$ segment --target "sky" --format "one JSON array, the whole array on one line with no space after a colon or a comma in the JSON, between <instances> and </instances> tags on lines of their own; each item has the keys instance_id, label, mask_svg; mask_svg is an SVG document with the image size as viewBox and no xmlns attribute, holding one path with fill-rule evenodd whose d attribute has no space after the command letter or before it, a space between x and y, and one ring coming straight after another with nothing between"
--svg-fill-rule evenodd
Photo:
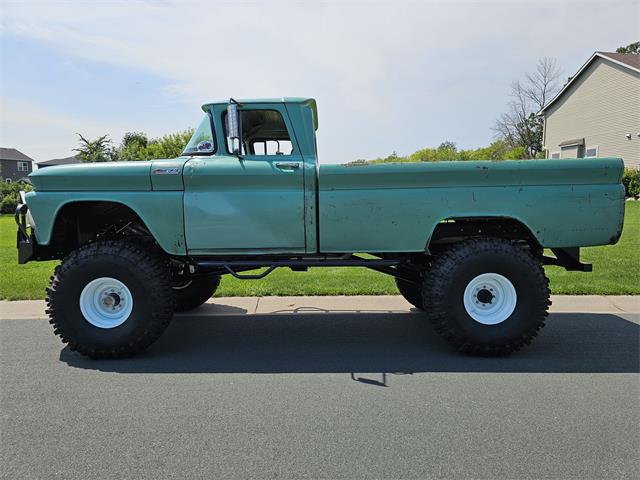
<instances>
[{"instance_id":1,"label":"sky","mask_svg":"<svg viewBox=\"0 0 640 480\"><path fill-rule=\"evenodd\" d=\"M533 70L539 57L556 58L566 77L573 74L595 50L610 51L640 39L640 1L577 2L573 1L278 2L154 1L0 1L0 146L16 148L38 161L71 156L79 134L93 138L107 133L117 145L126 131L142 131L153 137L197 126L202 115L200 105L209 101L235 98L298 96L317 98L319 114L318 147L321 164L407 153L448 140L465 149L488 145L493 139L492 124L507 106L510 83Z\"/></svg>"}]
</instances>

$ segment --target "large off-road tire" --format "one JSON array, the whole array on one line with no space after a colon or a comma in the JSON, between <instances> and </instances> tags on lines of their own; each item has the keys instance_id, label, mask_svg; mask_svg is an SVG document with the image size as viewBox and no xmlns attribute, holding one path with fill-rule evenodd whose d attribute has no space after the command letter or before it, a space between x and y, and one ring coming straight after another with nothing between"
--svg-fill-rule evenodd
<instances>
[{"instance_id":1,"label":"large off-road tire","mask_svg":"<svg viewBox=\"0 0 640 480\"><path fill-rule=\"evenodd\" d=\"M220 276L206 276L204 277L196 277L190 280L186 285L174 286L174 290L176 301L175 311L181 312L194 309L206 302L213 294L217 289L220 283Z\"/></svg>"},{"instance_id":2,"label":"large off-road tire","mask_svg":"<svg viewBox=\"0 0 640 480\"><path fill-rule=\"evenodd\" d=\"M69 254L55 270L47 291L47 312L55 332L70 349L93 358L120 358L134 355L144 350L160 337L170 322L174 312L174 295L167 261L161 256L139 245L125 241L101 241L84 246Z\"/></svg>"},{"instance_id":3,"label":"large off-road tire","mask_svg":"<svg viewBox=\"0 0 640 480\"><path fill-rule=\"evenodd\" d=\"M422 294L422 285L418 283L412 283L408 281L397 278L395 278L396 285L401 295L410 303L420 310L424 310L424 306Z\"/></svg>"},{"instance_id":4,"label":"large off-road tire","mask_svg":"<svg viewBox=\"0 0 640 480\"><path fill-rule=\"evenodd\" d=\"M432 263L423 285L423 301L430 306L425 313L440 334L458 351L469 354L485 356L498 356L507 355L530 343L544 325L550 304L548 282L540 261L519 245L507 240L491 238L468 239L452 246L436 257Z\"/></svg>"}]
</instances>

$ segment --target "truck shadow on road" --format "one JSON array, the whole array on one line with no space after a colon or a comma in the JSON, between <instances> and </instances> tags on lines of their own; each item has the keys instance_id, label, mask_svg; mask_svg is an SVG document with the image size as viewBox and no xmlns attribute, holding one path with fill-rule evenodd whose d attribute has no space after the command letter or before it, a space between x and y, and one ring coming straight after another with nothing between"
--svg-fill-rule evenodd
<instances>
[{"instance_id":1,"label":"truck shadow on road","mask_svg":"<svg viewBox=\"0 0 640 480\"><path fill-rule=\"evenodd\" d=\"M617 373L640 372L640 326L631 319L639 316L606 314L557 313L550 315L547 325L529 347L507 358L483 358L464 356L452 351L420 314L402 313L320 313L314 314L181 316L176 318L160 340L142 355L131 359L98 361L87 359L64 347L59 358L72 367L112 372L135 373L346 373L356 372L383 373L460 372L532 373L541 372L574 373Z\"/></svg>"}]
</instances>

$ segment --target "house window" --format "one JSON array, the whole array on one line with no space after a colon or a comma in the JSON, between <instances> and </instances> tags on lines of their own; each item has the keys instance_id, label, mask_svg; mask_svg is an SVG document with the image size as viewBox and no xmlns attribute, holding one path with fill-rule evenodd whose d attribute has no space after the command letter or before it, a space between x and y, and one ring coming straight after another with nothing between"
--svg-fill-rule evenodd
<instances>
[{"instance_id":1,"label":"house window","mask_svg":"<svg viewBox=\"0 0 640 480\"><path fill-rule=\"evenodd\" d=\"M11 178L7 178L5 179L6 183L12 183L12 179Z\"/></svg>"},{"instance_id":2,"label":"house window","mask_svg":"<svg viewBox=\"0 0 640 480\"><path fill-rule=\"evenodd\" d=\"M598 157L598 147L596 146L594 147L586 147L584 156L587 158L591 157L592 158Z\"/></svg>"},{"instance_id":3,"label":"house window","mask_svg":"<svg viewBox=\"0 0 640 480\"><path fill-rule=\"evenodd\" d=\"M560 152L553 152L552 154L551 152L551 157L549 158L554 159L560 159Z\"/></svg>"},{"instance_id":4,"label":"house window","mask_svg":"<svg viewBox=\"0 0 640 480\"><path fill-rule=\"evenodd\" d=\"M19 161L18 163L17 161L17 170L20 171L29 171L29 169L28 162Z\"/></svg>"}]
</instances>

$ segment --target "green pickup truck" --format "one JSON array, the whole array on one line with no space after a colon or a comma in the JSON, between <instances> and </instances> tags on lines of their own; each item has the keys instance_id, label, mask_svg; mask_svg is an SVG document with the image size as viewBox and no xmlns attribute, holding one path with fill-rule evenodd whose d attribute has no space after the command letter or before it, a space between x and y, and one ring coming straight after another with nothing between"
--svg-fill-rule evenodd
<instances>
[{"instance_id":1,"label":"green pickup truck","mask_svg":"<svg viewBox=\"0 0 640 480\"><path fill-rule=\"evenodd\" d=\"M316 145L317 105L311 98L232 100L203 105L204 116L181 156L175 159L58 166L35 171L30 176L35 191L27 193L17 210L19 263L60 259L47 290L47 312L55 332L71 349L94 358L126 357L143 351L163 333L175 312L193 309L211 297L224 273L243 279L263 278L279 266L302 272L311 267L365 267L394 276L400 293L424 315L453 347L464 353L486 356L506 355L529 343L545 322L550 299L543 264L560 265L568 270L591 271L591 265L580 262L579 247L617 243L622 231L624 210L623 161L617 158L377 164L319 165Z\"/></svg>"}]
</instances>

